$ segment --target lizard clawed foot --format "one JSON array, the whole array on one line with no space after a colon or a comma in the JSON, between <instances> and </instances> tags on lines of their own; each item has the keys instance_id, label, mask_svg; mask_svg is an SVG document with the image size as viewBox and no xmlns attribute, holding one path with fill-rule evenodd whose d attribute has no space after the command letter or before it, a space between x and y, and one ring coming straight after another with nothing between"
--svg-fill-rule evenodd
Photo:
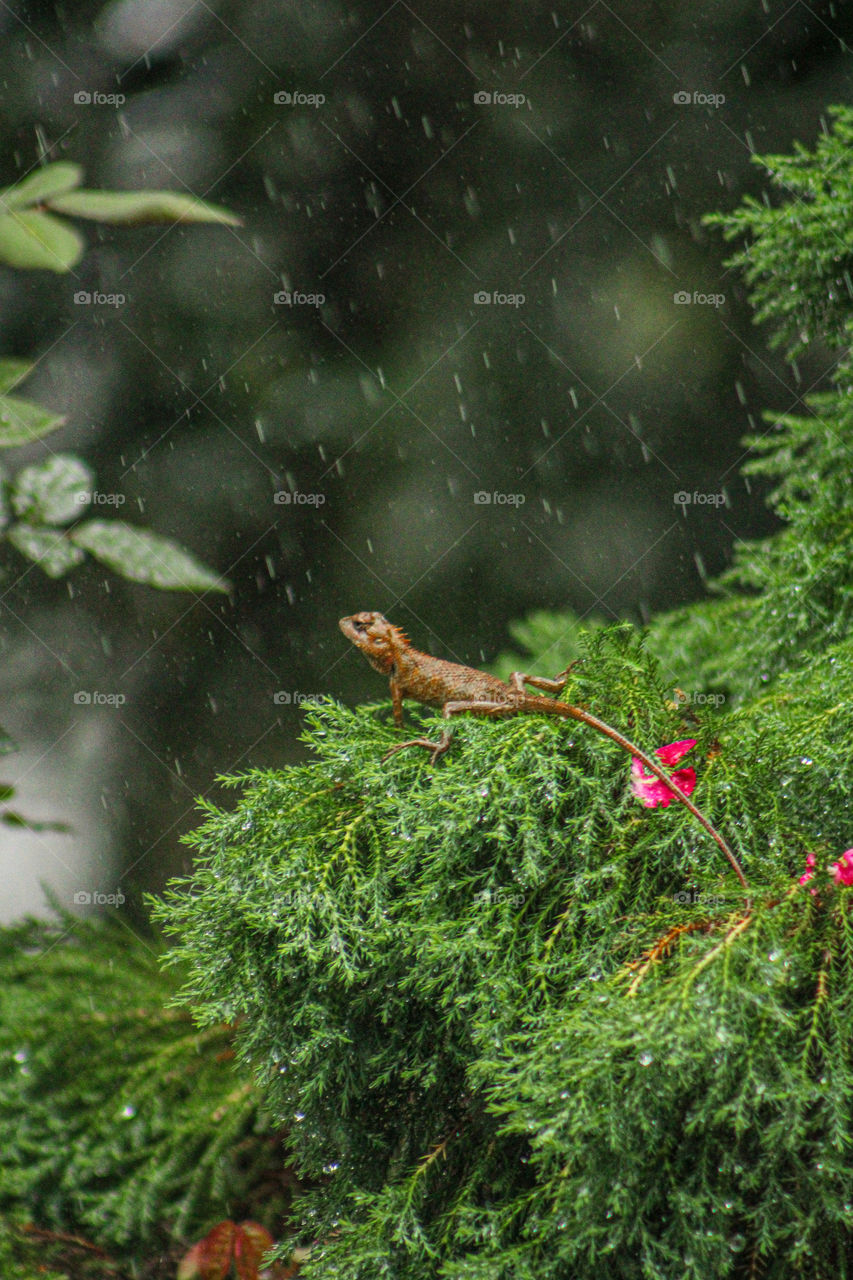
<instances>
[{"instance_id":1,"label":"lizard clawed foot","mask_svg":"<svg viewBox=\"0 0 853 1280\"><path fill-rule=\"evenodd\" d=\"M417 738L392 746L382 757L383 762L397 752L415 746L421 747L431 752L430 763L435 763L436 759L448 749L453 735L446 729L437 743L425 738Z\"/></svg>"},{"instance_id":2,"label":"lizard clawed foot","mask_svg":"<svg viewBox=\"0 0 853 1280\"><path fill-rule=\"evenodd\" d=\"M567 683L568 677L573 668L583 662L584 658L576 658L554 678L557 681L562 680Z\"/></svg>"}]
</instances>

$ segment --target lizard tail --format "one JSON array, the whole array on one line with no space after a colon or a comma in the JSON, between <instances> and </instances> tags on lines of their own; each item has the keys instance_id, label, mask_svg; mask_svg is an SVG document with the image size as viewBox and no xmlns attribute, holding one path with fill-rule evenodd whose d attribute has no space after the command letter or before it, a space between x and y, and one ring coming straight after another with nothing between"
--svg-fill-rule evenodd
<instances>
[{"instance_id":1,"label":"lizard tail","mask_svg":"<svg viewBox=\"0 0 853 1280\"><path fill-rule=\"evenodd\" d=\"M641 761L646 768L668 787L673 794L689 811L705 829L725 855L743 887L748 891L748 884L737 857L723 838L701 811L666 772L659 763L619 732L590 713L568 703L542 698L542 702L548 706L549 712L581 721L613 741L624 750ZM541 699L530 699L537 702Z\"/></svg>"}]
</instances>

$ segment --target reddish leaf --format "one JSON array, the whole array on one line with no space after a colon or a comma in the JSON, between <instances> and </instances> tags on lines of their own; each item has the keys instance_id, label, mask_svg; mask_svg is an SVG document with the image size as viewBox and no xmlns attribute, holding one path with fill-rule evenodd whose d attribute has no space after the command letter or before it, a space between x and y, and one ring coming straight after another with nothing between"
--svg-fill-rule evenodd
<instances>
[{"instance_id":1,"label":"reddish leaf","mask_svg":"<svg viewBox=\"0 0 853 1280\"><path fill-rule=\"evenodd\" d=\"M239 1229L232 1221L226 1220L214 1226L206 1236L195 1244L183 1258L178 1269L177 1280L225 1280L234 1254L235 1236Z\"/></svg>"},{"instance_id":2,"label":"reddish leaf","mask_svg":"<svg viewBox=\"0 0 853 1280\"><path fill-rule=\"evenodd\" d=\"M258 1270L261 1257L275 1244L274 1239L262 1225L251 1221L244 1221L237 1227L234 1245L234 1259L238 1280L259 1280Z\"/></svg>"}]
</instances>

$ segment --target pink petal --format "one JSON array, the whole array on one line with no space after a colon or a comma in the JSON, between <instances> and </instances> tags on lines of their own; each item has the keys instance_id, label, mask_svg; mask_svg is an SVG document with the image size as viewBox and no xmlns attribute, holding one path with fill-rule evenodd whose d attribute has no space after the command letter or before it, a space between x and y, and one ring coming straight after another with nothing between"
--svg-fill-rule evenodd
<instances>
[{"instance_id":1,"label":"pink petal","mask_svg":"<svg viewBox=\"0 0 853 1280\"><path fill-rule=\"evenodd\" d=\"M835 884L846 886L853 886L853 848L844 852L839 860L829 866ZM806 858L806 865L807 869L799 878L798 882L805 885L814 877L816 864L815 854L809 853ZM810 891L814 894L818 892L814 889Z\"/></svg>"},{"instance_id":2,"label":"pink petal","mask_svg":"<svg viewBox=\"0 0 853 1280\"><path fill-rule=\"evenodd\" d=\"M655 753L664 765L671 765L676 763L696 745L697 740L693 739L687 739L671 743L658 748Z\"/></svg>"},{"instance_id":3,"label":"pink petal","mask_svg":"<svg viewBox=\"0 0 853 1280\"><path fill-rule=\"evenodd\" d=\"M833 864L831 869L835 883L846 886L853 885L853 849L849 849L843 854L840 860Z\"/></svg>"},{"instance_id":4,"label":"pink petal","mask_svg":"<svg viewBox=\"0 0 853 1280\"><path fill-rule=\"evenodd\" d=\"M814 853L809 853L806 858L806 866L807 870L799 877L798 882L803 885L807 883L813 878L816 859ZM813 890L810 892L814 893L817 891Z\"/></svg>"},{"instance_id":5,"label":"pink petal","mask_svg":"<svg viewBox=\"0 0 853 1280\"><path fill-rule=\"evenodd\" d=\"M631 767L632 780L631 785L633 794L647 807L666 806L675 798L671 789L655 776L647 773L641 761L633 756ZM692 766L673 772L672 777L678 787L688 796L696 787L696 774ZM674 756L677 761L695 743L695 740ZM671 744L670 748L661 748L656 752L661 758L663 752L684 744ZM672 762L663 760L664 765Z\"/></svg>"}]
</instances>

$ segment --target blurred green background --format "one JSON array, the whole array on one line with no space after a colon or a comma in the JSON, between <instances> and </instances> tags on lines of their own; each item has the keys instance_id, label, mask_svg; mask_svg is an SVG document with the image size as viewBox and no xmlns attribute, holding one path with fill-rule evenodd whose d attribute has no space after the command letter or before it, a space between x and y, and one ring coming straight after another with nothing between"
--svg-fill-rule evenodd
<instances>
[{"instance_id":1,"label":"blurred green background","mask_svg":"<svg viewBox=\"0 0 853 1280\"><path fill-rule=\"evenodd\" d=\"M125 497L120 514L179 540L234 583L231 597L158 593L88 566L58 583L10 559L1 589L4 720L22 747L5 765L29 814L71 819L73 836L3 835L7 914L32 900L35 869L65 895L121 887L130 904L188 859L177 838L194 823L193 796L217 793L216 773L298 759L303 697L382 698L383 684L337 631L339 615L379 608L433 652L479 665L507 644L506 623L538 607L638 620L700 594L740 539L769 530L760 491L739 477L744 433L759 428L762 409L791 410L831 365L818 351L791 373L752 324L740 279L722 265L727 249L700 219L765 187L749 156L815 140L829 102L850 101L852 12L846 5L739 1L526 4L508 12L488 3L372 4L115 0L105 3L0 5L0 185L58 158L83 163L88 187L173 187L233 208L244 226L119 229L86 225L89 252L71 276L0 269L0 354L40 358L26 394L69 415L49 447L78 452L97 468L99 491ZM80 706L80 690L123 694L124 706ZM121 305L81 304L76 293L121 294ZM8 456L15 469L44 455L44 443Z\"/></svg>"}]
</instances>

